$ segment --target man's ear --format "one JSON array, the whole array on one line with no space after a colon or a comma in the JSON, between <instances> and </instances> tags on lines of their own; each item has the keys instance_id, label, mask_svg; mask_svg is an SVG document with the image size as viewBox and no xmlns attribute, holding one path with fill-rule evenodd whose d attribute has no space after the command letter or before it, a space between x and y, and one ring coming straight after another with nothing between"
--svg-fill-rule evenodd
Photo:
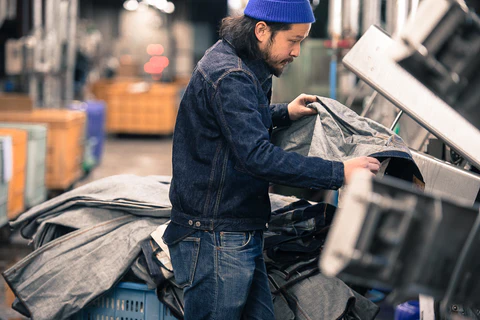
<instances>
[{"instance_id":1,"label":"man's ear","mask_svg":"<svg viewBox=\"0 0 480 320\"><path fill-rule=\"evenodd\" d=\"M260 21L256 24L255 29L255 34L258 41L263 44L264 43L266 43L270 37L270 32L271 34L270 28L264 21Z\"/></svg>"}]
</instances>

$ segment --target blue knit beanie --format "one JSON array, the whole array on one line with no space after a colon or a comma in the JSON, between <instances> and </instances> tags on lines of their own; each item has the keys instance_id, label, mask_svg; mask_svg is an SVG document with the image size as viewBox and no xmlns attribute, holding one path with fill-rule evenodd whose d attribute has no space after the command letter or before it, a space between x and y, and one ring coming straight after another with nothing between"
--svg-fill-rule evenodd
<instances>
[{"instance_id":1,"label":"blue knit beanie","mask_svg":"<svg viewBox=\"0 0 480 320\"><path fill-rule=\"evenodd\" d=\"M308 0L249 0L244 12L245 15L255 19L270 22L275 22L292 24L303 23L312 23L316 21L310 4Z\"/></svg>"}]
</instances>

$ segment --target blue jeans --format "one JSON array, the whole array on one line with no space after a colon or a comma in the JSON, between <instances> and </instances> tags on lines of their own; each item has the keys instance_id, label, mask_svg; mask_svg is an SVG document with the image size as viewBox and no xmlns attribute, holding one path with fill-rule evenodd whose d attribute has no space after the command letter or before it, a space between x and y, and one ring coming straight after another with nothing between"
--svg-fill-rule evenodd
<instances>
[{"instance_id":1,"label":"blue jeans","mask_svg":"<svg viewBox=\"0 0 480 320\"><path fill-rule=\"evenodd\" d=\"M275 320L272 300L265 265L262 254L263 244L263 231L241 232L220 232L196 231L192 235L169 247L176 282L183 288L185 305L185 320L196 319L213 319L218 320L249 319L268 320Z\"/></svg>"}]
</instances>

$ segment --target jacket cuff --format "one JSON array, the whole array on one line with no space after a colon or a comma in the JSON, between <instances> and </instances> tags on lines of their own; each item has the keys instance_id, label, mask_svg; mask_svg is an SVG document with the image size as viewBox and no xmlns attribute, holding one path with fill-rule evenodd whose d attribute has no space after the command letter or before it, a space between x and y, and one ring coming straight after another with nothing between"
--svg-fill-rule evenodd
<instances>
[{"instance_id":1,"label":"jacket cuff","mask_svg":"<svg viewBox=\"0 0 480 320\"><path fill-rule=\"evenodd\" d=\"M332 178L330 186L330 189L335 190L336 190L343 186L344 182L344 166L343 162L333 161L332 162Z\"/></svg>"},{"instance_id":2,"label":"jacket cuff","mask_svg":"<svg viewBox=\"0 0 480 320\"><path fill-rule=\"evenodd\" d=\"M283 127L290 126L292 122L290 119L288 112L288 104L286 103L282 103L280 104L276 104L274 107L272 117L272 122L274 127Z\"/></svg>"}]
</instances>

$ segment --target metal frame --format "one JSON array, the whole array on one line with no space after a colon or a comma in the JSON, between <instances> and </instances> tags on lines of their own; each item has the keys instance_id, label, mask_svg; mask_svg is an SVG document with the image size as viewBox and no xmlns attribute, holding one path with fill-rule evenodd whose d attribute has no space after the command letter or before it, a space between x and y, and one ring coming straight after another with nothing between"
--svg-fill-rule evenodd
<instances>
[{"instance_id":1,"label":"metal frame","mask_svg":"<svg viewBox=\"0 0 480 320\"><path fill-rule=\"evenodd\" d=\"M344 58L343 63L350 70L425 128L439 138L473 164L480 167L480 131L465 119L457 112L396 63L390 56L389 50L393 43L392 39L378 27L372 26L368 30Z\"/></svg>"}]
</instances>

